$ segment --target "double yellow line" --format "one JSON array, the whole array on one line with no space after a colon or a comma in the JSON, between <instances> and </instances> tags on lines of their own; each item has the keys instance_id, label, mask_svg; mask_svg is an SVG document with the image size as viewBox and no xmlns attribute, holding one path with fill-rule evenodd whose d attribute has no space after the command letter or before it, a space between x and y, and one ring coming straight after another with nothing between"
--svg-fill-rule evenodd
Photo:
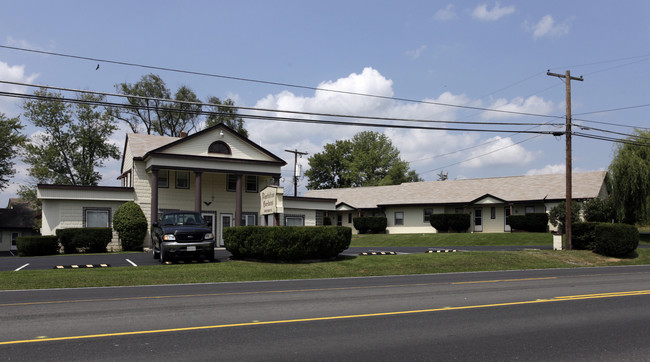
<instances>
[{"instance_id":1,"label":"double yellow line","mask_svg":"<svg viewBox=\"0 0 650 362\"><path fill-rule=\"evenodd\" d=\"M270 321L257 321L242 323L215 325L190 327L166 329L98 334L90 335L59 337L47 338L47 337L32 339L0 342L0 345L7 345L42 342L63 341L122 336L127 336L162 333L191 331L248 326L257 326L319 321L348 319L363 318L382 316L391 316L444 311L460 310L484 308L557 302L618 297L645 295L650 295L650 290L642 290L638 291L632 291L578 295L556 297L548 299L541 299L525 301L454 307L447 307L427 309L402 311L338 316L307 318Z\"/></svg>"}]
</instances>

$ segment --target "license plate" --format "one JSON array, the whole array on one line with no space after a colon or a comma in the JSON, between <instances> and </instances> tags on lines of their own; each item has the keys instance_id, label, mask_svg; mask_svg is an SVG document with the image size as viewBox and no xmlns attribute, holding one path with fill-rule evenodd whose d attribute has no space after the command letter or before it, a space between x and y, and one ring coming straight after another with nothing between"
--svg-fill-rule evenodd
<instances>
[{"instance_id":1,"label":"license plate","mask_svg":"<svg viewBox=\"0 0 650 362\"><path fill-rule=\"evenodd\" d=\"M196 251L196 246L187 246L187 251L189 252Z\"/></svg>"}]
</instances>

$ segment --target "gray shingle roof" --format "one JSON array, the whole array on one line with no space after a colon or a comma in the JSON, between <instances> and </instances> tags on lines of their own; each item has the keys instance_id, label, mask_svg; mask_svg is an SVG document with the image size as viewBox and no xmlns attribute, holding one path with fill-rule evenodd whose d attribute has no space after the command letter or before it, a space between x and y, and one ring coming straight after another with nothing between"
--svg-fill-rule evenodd
<instances>
[{"instance_id":1,"label":"gray shingle roof","mask_svg":"<svg viewBox=\"0 0 650 362\"><path fill-rule=\"evenodd\" d=\"M133 133L129 133L127 136L133 157L143 157L148 152L178 140L181 138L176 137L172 137L164 136L143 134Z\"/></svg>"},{"instance_id":2,"label":"gray shingle roof","mask_svg":"<svg viewBox=\"0 0 650 362\"><path fill-rule=\"evenodd\" d=\"M379 205L455 204L469 203L487 194L509 202L544 200L560 200L565 198L565 174L550 174L546 175L503 177L446 181L433 181L410 183L405 183L400 185L318 190L309 191L303 196L310 197L332 198L337 199L337 204L342 202L359 209L370 209L375 208ZM600 195L607 171L573 173L573 198L579 199L594 198Z\"/></svg>"}]
</instances>

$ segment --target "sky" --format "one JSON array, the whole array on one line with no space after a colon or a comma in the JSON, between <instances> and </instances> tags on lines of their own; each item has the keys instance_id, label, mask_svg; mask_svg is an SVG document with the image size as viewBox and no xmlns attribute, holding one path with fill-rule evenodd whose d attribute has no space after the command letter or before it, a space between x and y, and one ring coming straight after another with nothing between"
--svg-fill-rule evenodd
<instances>
[{"instance_id":1,"label":"sky","mask_svg":"<svg viewBox=\"0 0 650 362\"><path fill-rule=\"evenodd\" d=\"M444 122L432 123L359 119L350 121L435 127L439 130L372 127L246 120L250 139L288 162L282 172L286 193L291 196L294 156L285 149L317 154L328 144L367 130L385 133L401 153L401 158L426 181L437 180L441 171L453 179L511 176L565 172L565 138L549 134L517 133L521 131L563 132L564 119L566 112L564 79L546 75L548 70L585 79L571 82L574 131L589 135L624 138L638 128L649 128L650 94L650 2L646 1L405 1L123 1L47 1L1 1L0 46L71 55L76 57L62 57L0 47L0 80L112 93L117 83L134 83L149 72L160 76L173 93L182 85L190 87L204 102L209 97L232 98L238 106L268 109L265 114L287 116L277 110ZM607 170L617 146L613 142L573 136L573 172ZM17 159L17 174L0 194L0 207L5 207L20 185L30 183L26 165ZM102 185L119 186L120 160L112 160L102 170ZM0 95L0 111L9 117L21 116L21 100ZM110 140L122 150L129 127L123 123ZM0 91L32 94L35 88L0 83ZM27 136L40 131L21 117ZM309 167L307 155L298 160L303 173ZM308 180L301 176L298 193L303 195ZM524 123L517 126L497 126L494 122Z\"/></svg>"}]
</instances>

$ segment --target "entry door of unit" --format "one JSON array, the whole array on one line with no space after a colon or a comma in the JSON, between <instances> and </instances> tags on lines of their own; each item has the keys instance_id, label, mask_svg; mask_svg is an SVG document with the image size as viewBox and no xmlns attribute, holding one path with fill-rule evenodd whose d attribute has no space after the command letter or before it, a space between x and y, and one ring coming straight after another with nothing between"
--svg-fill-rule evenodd
<instances>
[{"instance_id":1,"label":"entry door of unit","mask_svg":"<svg viewBox=\"0 0 650 362\"><path fill-rule=\"evenodd\" d=\"M504 210L504 231L506 232L510 232L511 230L511 228L509 224L509 217L511 212L510 207L505 207Z\"/></svg>"},{"instance_id":2,"label":"entry door of unit","mask_svg":"<svg viewBox=\"0 0 650 362\"><path fill-rule=\"evenodd\" d=\"M11 243L10 250L13 251L17 251L17 238L21 235L17 232L12 232L11 235Z\"/></svg>"},{"instance_id":3,"label":"entry door of unit","mask_svg":"<svg viewBox=\"0 0 650 362\"><path fill-rule=\"evenodd\" d=\"M221 222L219 230L219 246L224 246L223 235L223 229L229 227L233 226L232 222L233 218L233 214L221 214Z\"/></svg>"},{"instance_id":4,"label":"entry door of unit","mask_svg":"<svg viewBox=\"0 0 650 362\"><path fill-rule=\"evenodd\" d=\"M480 208L476 208L478 209L474 209L474 231L477 232L481 232L483 231L482 218L482 209Z\"/></svg>"}]
</instances>

